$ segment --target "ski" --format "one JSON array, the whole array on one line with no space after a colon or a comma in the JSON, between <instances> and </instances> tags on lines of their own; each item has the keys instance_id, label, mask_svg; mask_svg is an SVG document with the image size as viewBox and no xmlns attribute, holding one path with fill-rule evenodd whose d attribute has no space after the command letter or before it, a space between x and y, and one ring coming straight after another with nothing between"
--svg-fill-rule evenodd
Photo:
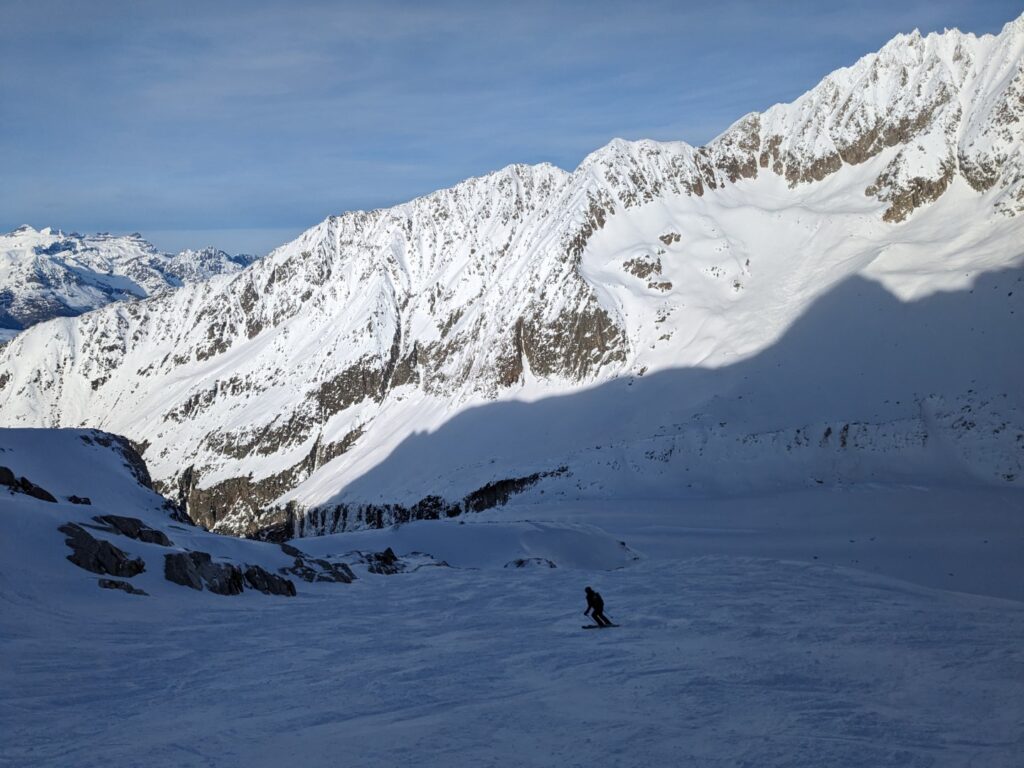
<instances>
[{"instance_id":1,"label":"ski","mask_svg":"<svg viewBox=\"0 0 1024 768\"><path fill-rule=\"evenodd\" d=\"M621 625L615 624L610 625L604 625L606 626L598 625L582 625L581 629L600 629L618 627Z\"/></svg>"}]
</instances>

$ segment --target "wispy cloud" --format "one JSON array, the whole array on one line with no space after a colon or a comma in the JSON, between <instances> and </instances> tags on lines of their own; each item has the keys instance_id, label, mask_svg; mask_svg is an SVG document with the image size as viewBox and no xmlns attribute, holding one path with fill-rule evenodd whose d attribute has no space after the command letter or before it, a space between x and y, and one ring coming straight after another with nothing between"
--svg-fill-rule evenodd
<instances>
[{"instance_id":1,"label":"wispy cloud","mask_svg":"<svg viewBox=\"0 0 1024 768\"><path fill-rule=\"evenodd\" d=\"M744 113L796 97L830 71L878 47L897 32L958 26L978 32L993 32L1021 11L1007 0L921 0L825 4L803 0L777 4L739 0L708 2L554 2L482 3L461 0L350 2L236 0L164 3L110 0L100 3L6 0L0 31L0 155L4 160L0 228L27 222L90 229L288 228L309 225L328 213L393 203L512 162L550 161L568 168L613 136L707 141Z\"/></svg>"}]
</instances>

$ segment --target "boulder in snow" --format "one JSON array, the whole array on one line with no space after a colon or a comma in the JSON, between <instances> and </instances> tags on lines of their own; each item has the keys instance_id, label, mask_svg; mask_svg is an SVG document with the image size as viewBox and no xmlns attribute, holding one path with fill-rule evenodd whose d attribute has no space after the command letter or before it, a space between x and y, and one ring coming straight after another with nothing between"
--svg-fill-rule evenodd
<instances>
[{"instance_id":1,"label":"boulder in snow","mask_svg":"<svg viewBox=\"0 0 1024 768\"><path fill-rule=\"evenodd\" d=\"M183 552L165 555L165 578L169 581L201 591L205 588L214 593L224 595L238 595L244 590L243 575L238 566L227 563L213 563L210 554L203 552Z\"/></svg>"},{"instance_id":2,"label":"boulder in snow","mask_svg":"<svg viewBox=\"0 0 1024 768\"><path fill-rule=\"evenodd\" d=\"M347 563L334 563L324 559L310 557L293 546L286 543L280 543L281 548L284 553L295 558L294 566L287 568L281 568L280 572L298 577L308 582L352 583L357 577Z\"/></svg>"},{"instance_id":3,"label":"boulder in snow","mask_svg":"<svg viewBox=\"0 0 1024 768\"><path fill-rule=\"evenodd\" d=\"M98 585L100 588L121 590L130 594L148 596L147 592L137 588L128 582L111 579L98 579Z\"/></svg>"},{"instance_id":4,"label":"boulder in snow","mask_svg":"<svg viewBox=\"0 0 1024 768\"><path fill-rule=\"evenodd\" d=\"M290 596L296 596L295 584L290 580L267 571L260 566L248 565L244 573L245 582L249 587L267 594Z\"/></svg>"},{"instance_id":5,"label":"boulder in snow","mask_svg":"<svg viewBox=\"0 0 1024 768\"><path fill-rule=\"evenodd\" d=\"M557 567L553 561L545 558L534 557L532 558L518 558L506 563L505 568L516 568L539 567L552 569Z\"/></svg>"},{"instance_id":6,"label":"boulder in snow","mask_svg":"<svg viewBox=\"0 0 1024 768\"><path fill-rule=\"evenodd\" d=\"M115 546L104 540L96 539L79 525L68 522L57 530L67 535L66 542L73 552L66 558L80 567L95 573L124 577L132 577L145 570L144 561L140 558L132 558Z\"/></svg>"},{"instance_id":7,"label":"boulder in snow","mask_svg":"<svg viewBox=\"0 0 1024 768\"><path fill-rule=\"evenodd\" d=\"M13 493L22 493L47 502L56 503L57 499L50 493L41 487L33 483L23 476L19 478L8 467L0 467L0 485L6 485Z\"/></svg>"},{"instance_id":8,"label":"boulder in snow","mask_svg":"<svg viewBox=\"0 0 1024 768\"><path fill-rule=\"evenodd\" d=\"M167 536L161 531L152 528L137 518L114 515L97 515L93 519L110 531L147 543L151 543L169 547L173 545Z\"/></svg>"}]
</instances>

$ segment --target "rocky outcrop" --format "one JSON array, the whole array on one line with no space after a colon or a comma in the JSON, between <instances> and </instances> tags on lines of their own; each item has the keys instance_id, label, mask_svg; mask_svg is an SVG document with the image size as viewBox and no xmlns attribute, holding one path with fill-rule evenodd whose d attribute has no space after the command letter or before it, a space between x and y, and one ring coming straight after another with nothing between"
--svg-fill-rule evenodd
<instances>
[{"instance_id":1,"label":"rocky outcrop","mask_svg":"<svg viewBox=\"0 0 1024 768\"><path fill-rule=\"evenodd\" d=\"M463 501L464 509L468 512L479 512L495 507L505 505L513 495L521 493L538 483L542 478L562 476L568 473L568 467L563 466L550 472L536 473L524 477L504 479L489 483L467 495Z\"/></svg>"},{"instance_id":2,"label":"rocky outcrop","mask_svg":"<svg viewBox=\"0 0 1024 768\"><path fill-rule=\"evenodd\" d=\"M287 535L276 538L267 533L283 525L290 519L287 508L278 508L271 503L296 484L307 478L321 465L348 451L362 435L362 428L356 427L341 440L324 444L317 438L306 457L294 465L257 481L250 476L230 478L206 488L199 487L200 476L195 467L189 467L179 476L176 493L180 505L186 512L189 520L210 530L226 529L233 534L277 541L287 539ZM162 484L160 489L166 494L172 493L172 489ZM225 518L232 519L225 526Z\"/></svg>"},{"instance_id":3,"label":"rocky outcrop","mask_svg":"<svg viewBox=\"0 0 1024 768\"><path fill-rule=\"evenodd\" d=\"M267 594L286 596L296 596L296 589L294 583L290 580L269 572L257 565L247 565L244 574L245 584L251 588Z\"/></svg>"},{"instance_id":4,"label":"rocky outcrop","mask_svg":"<svg viewBox=\"0 0 1024 768\"><path fill-rule=\"evenodd\" d=\"M98 584L99 588L120 590L135 595L149 596L147 592L134 586L128 582L110 579L99 579Z\"/></svg>"},{"instance_id":5,"label":"rocky outcrop","mask_svg":"<svg viewBox=\"0 0 1024 768\"><path fill-rule=\"evenodd\" d=\"M362 554L363 560L367 566L370 573L385 575L390 575L401 572L403 568L398 558L392 549L389 547L382 552Z\"/></svg>"},{"instance_id":6,"label":"rocky outcrop","mask_svg":"<svg viewBox=\"0 0 1024 768\"><path fill-rule=\"evenodd\" d=\"M343 562L332 562L325 559L310 557L293 546L285 543L280 543L281 549L288 555L294 558L293 566L279 569L281 573L295 576L307 582L351 583L356 577L349 565Z\"/></svg>"},{"instance_id":7,"label":"rocky outcrop","mask_svg":"<svg viewBox=\"0 0 1024 768\"><path fill-rule=\"evenodd\" d=\"M137 518L109 515L94 516L93 520L100 524L105 530L125 536L129 538L147 543L151 543L166 547L173 546L169 538L161 531L152 528Z\"/></svg>"},{"instance_id":8,"label":"rocky outcrop","mask_svg":"<svg viewBox=\"0 0 1024 768\"><path fill-rule=\"evenodd\" d=\"M651 257L636 257L627 261L623 264L623 268L632 275L645 280L652 275L659 275L662 270L661 258L652 259Z\"/></svg>"},{"instance_id":9,"label":"rocky outcrop","mask_svg":"<svg viewBox=\"0 0 1024 768\"><path fill-rule=\"evenodd\" d=\"M905 179L906 174L902 172L901 155L864 191L867 196L872 196L890 204L882 216L885 221L896 223L903 221L917 209L938 199L945 191L954 178L956 170L955 164L950 159L943 162L938 173L933 176L913 176Z\"/></svg>"},{"instance_id":10,"label":"rocky outcrop","mask_svg":"<svg viewBox=\"0 0 1024 768\"><path fill-rule=\"evenodd\" d=\"M524 323L522 335L523 351L533 371L539 375L553 378L562 377L577 381L585 380L593 372L605 366L625 361L628 349L628 341L623 330L592 295L579 296L577 304L567 308L557 316L549 319L540 310Z\"/></svg>"},{"instance_id":11,"label":"rocky outcrop","mask_svg":"<svg viewBox=\"0 0 1024 768\"><path fill-rule=\"evenodd\" d=\"M165 555L165 564L164 575L168 581L200 591L206 589L216 594L225 595L238 595L244 590L244 580L242 572L238 566L228 563L215 563L207 552L183 552Z\"/></svg>"},{"instance_id":12,"label":"rocky outcrop","mask_svg":"<svg viewBox=\"0 0 1024 768\"><path fill-rule=\"evenodd\" d=\"M82 568L98 574L107 574L120 577L132 577L145 570L144 561L140 558L132 558L115 546L104 540L98 540L77 524L69 522L57 529L67 536L65 542L72 550L72 554L66 557L71 562Z\"/></svg>"},{"instance_id":13,"label":"rocky outcrop","mask_svg":"<svg viewBox=\"0 0 1024 768\"><path fill-rule=\"evenodd\" d=\"M17 477L9 468L0 466L0 485L5 486L13 493L17 493L27 495L40 500L52 503L56 503L57 499L54 495L29 480L25 476Z\"/></svg>"},{"instance_id":14,"label":"rocky outcrop","mask_svg":"<svg viewBox=\"0 0 1024 768\"><path fill-rule=\"evenodd\" d=\"M366 567L368 573L376 575L394 575L416 571L425 567L450 567L447 562L438 560L427 554L419 552L413 552L399 557L390 547L381 552L368 552L356 551L347 553L344 557L349 560L352 564Z\"/></svg>"},{"instance_id":15,"label":"rocky outcrop","mask_svg":"<svg viewBox=\"0 0 1024 768\"><path fill-rule=\"evenodd\" d=\"M81 440L87 444L95 443L106 448L112 448L120 454L126 467L138 483L144 487L153 490L154 486L148 469L145 462L130 440L120 435L97 431L93 431L90 435L82 435Z\"/></svg>"},{"instance_id":16,"label":"rocky outcrop","mask_svg":"<svg viewBox=\"0 0 1024 768\"><path fill-rule=\"evenodd\" d=\"M555 563L549 559L536 557L534 558L518 558L505 564L504 568L533 568L531 567L552 569L557 567Z\"/></svg>"},{"instance_id":17,"label":"rocky outcrop","mask_svg":"<svg viewBox=\"0 0 1024 768\"><path fill-rule=\"evenodd\" d=\"M420 520L436 520L455 517L465 513L481 511L506 504L512 496L524 492L545 478L563 476L570 472L566 465L553 470L534 473L530 475L493 481L469 493L461 499L452 502L438 495L429 495L408 506L397 503L373 504L350 504L342 503L303 511L293 504L283 511L287 519L257 533L256 537L264 540L281 541L292 538L368 528L380 528Z\"/></svg>"},{"instance_id":18,"label":"rocky outcrop","mask_svg":"<svg viewBox=\"0 0 1024 768\"><path fill-rule=\"evenodd\" d=\"M240 595L247 586L268 595L296 596L296 588L292 581L270 572L258 565L245 565L241 567L231 563L215 563L207 552L187 551L165 555L165 577L168 581L200 591L204 589L220 595Z\"/></svg>"}]
</instances>

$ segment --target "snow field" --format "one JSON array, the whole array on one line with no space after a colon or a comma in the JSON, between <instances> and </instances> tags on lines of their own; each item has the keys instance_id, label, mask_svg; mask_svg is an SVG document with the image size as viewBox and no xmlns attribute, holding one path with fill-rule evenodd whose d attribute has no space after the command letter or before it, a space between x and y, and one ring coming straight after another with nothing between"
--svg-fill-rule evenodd
<instances>
[{"instance_id":1,"label":"snow field","mask_svg":"<svg viewBox=\"0 0 1024 768\"><path fill-rule=\"evenodd\" d=\"M181 546L274 570L291 562L276 545L208 534L170 521L155 495L137 485L117 450L81 440L86 431L4 430L0 462L60 496L89 494L92 506L48 502L0 492L0 656L0 766L468 766L696 765L701 766L1016 766L1021 755L1024 687L1024 563L1020 492L987 488L822 488L777 495L678 501L516 504L463 518L293 541L313 557L393 548L401 555L423 551L451 564L388 576L360 573L352 585L297 582L297 598L271 597L249 590L234 598L194 591L163 580L163 547L100 533L130 554L144 556L148 569L130 580L149 597L96 588L97 576L69 563L59 524L105 513L137 515ZM583 631L584 586L600 590L617 629ZM504 568L515 558L547 558L559 565Z\"/></svg>"},{"instance_id":2,"label":"snow field","mask_svg":"<svg viewBox=\"0 0 1024 768\"><path fill-rule=\"evenodd\" d=\"M708 557L676 561L652 560L614 572L427 569L404 575L370 578L289 600L256 596L240 600L180 590L180 598L147 598L97 591L74 602L22 605L14 614L5 589L3 656L16 661L0 670L0 727L6 735L0 764L15 766L202 766L323 765L528 766L649 765L754 766L1018 766L1022 684L1024 609L1020 603L945 593L850 571L752 558ZM602 592L619 629L582 631L583 587L588 583Z\"/></svg>"}]
</instances>

